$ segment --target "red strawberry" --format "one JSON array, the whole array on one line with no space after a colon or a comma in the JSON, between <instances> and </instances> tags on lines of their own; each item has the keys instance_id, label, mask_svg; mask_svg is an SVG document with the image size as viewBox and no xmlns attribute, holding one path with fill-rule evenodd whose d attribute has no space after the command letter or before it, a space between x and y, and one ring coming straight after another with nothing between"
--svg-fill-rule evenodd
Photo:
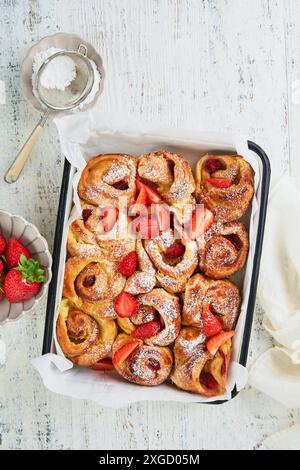
<instances>
[{"instance_id":1,"label":"red strawberry","mask_svg":"<svg viewBox=\"0 0 300 470\"><path fill-rule=\"evenodd\" d=\"M205 169L211 174L223 168L223 166L221 162L218 158L214 158L212 157L207 160L205 164Z\"/></svg>"},{"instance_id":2,"label":"red strawberry","mask_svg":"<svg viewBox=\"0 0 300 470\"><path fill-rule=\"evenodd\" d=\"M144 185L147 195L148 200L150 204L156 204L161 202L162 200L160 196L156 190L149 187L150 186Z\"/></svg>"},{"instance_id":3,"label":"red strawberry","mask_svg":"<svg viewBox=\"0 0 300 470\"><path fill-rule=\"evenodd\" d=\"M2 259L0 257L0 276L4 271L4 264Z\"/></svg>"},{"instance_id":4,"label":"red strawberry","mask_svg":"<svg viewBox=\"0 0 300 470\"><path fill-rule=\"evenodd\" d=\"M183 244L179 242L176 242L167 248L165 252L165 256L169 259L175 259L183 255L185 251L184 245Z\"/></svg>"},{"instance_id":5,"label":"red strawberry","mask_svg":"<svg viewBox=\"0 0 300 470\"><path fill-rule=\"evenodd\" d=\"M203 330L206 337L210 337L216 335L222 331L222 325L219 319L212 314L208 308L203 308L202 314Z\"/></svg>"},{"instance_id":6,"label":"red strawberry","mask_svg":"<svg viewBox=\"0 0 300 470\"><path fill-rule=\"evenodd\" d=\"M130 294L125 292L121 292L117 298L114 305L115 310L118 316L122 318L126 317L130 317L138 312L138 303L137 299Z\"/></svg>"},{"instance_id":7,"label":"red strawberry","mask_svg":"<svg viewBox=\"0 0 300 470\"><path fill-rule=\"evenodd\" d=\"M207 343L207 350L213 355L215 355L219 348L226 342L235 335L235 331L231 331L225 332L223 331L218 334L217 335L212 337Z\"/></svg>"},{"instance_id":8,"label":"red strawberry","mask_svg":"<svg viewBox=\"0 0 300 470\"><path fill-rule=\"evenodd\" d=\"M147 196L146 191L144 186L141 186L141 189L137 198L134 205L132 207L131 205L130 211L131 215L140 215L145 212L147 213L147 208L146 210L147 202Z\"/></svg>"},{"instance_id":9,"label":"red strawberry","mask_svg":"<svg viewBox=\"0 0 300 470\"><path fill-rule=\"evenodd\" d=\"M3 255L5 251L6 247L6 241L4 237L2 236L4 235L0 235L0 255Z\"/></svg>"},{"instance_id":10,"label":"red strawberry","mask_svg":"<svg viewBox=\"0 0 300 470\"><path fill-rule=\"evenodd\" d=\"M23 256L27 259L31 257L30 253L27 248L24 247L16 238L12 237L8 241L5 254L6 260L6 264L8 269L18 266L19 263L22 255Z\"/></svg>"},{"instance_id":11,"label":"red strawberry","mask_svg":"<svg viewBox=\"0 0 300 470\"><path fill-rule=\"evenodd\" d=\"M153 217L150 215L146 216L140 217L135 221L134 222L134 227L136 232L139 233L140 237L145 239L149 239L157 237L159 234L159 227L157 219Z\"/></svg>"},{"instance_id":12,"label":"red strawberry","mask_svg":"<svg viewBox=\"0 0 300 470\"><path fill-rule=\"evenodd\" d=\"M154 336L161 331L161 324L158 320L153 320L138 326L136 328L132 333L132 336L139 339L148 338Z\"/></svg>"},{"instance_id":13,"label":"red strawberry","mask_svg":"<svg viewBox=\"0 0 300 470\"><path fill-rule=\"evenodd\" d=\"M131 251L133 252L128 253L121 261L118 266L118 271L122 274L128 277L132 275L136 270L138 261L136 251Z\"/></svg>"},{"instance_id":14,"label":"red strawberry","mask_svg":"<svg viewBox=\"0 0 300 470\"><path fill-rule=\"evenodd\" d=\"M112 206L108 206L103 209L102 218L104 230L105 232L109 232L114 226L117 220L119 215L119 209Z\"/></svg>"},{"instance_id":15,"label":"red strawberry","mask_svg":"<svg viewBox=\"0 0 300 470\"><path fill-rule=\"evenodd\" d=\"M171 227L170 226L170 212L164 204L160 203L154 205L154 212L158 221L158 223L160 231L162 231L166 230Z\"/></svg>"},{"instance_id":16,"label":"red strawberry","mask_svg":"<svg viewBox=\"0 0 300 470\"><path fill-rule=\"evenodd\" d=\"M209 179L205 180L213 186L219 188L228 188L231 184L232 183L231 179L225 178L207 178Z\"/></svg>"},{"instance_id":17,"label":"red strawberry","mask_svg":"<svg viewBox=\"0 0 300 470\"><path fill-rule=\"evenodd\" d=\"M143 186L142 182L139 176L136 176L136 179L135 179L137 191L140 191L142 186Z\"/></svg>"},{"instance_id":18,"label":"red strawberry","mask_svg":"<svg viewBox=\"0 0 300 470\"><path fill-rule=\"evenodd\" d=\"M200 236L206 231L210 228L214 221L214 219L213 215L211 211L204 207L198 207L193 211L192 215L190 227L190 231L189 235L191 240L194 240Z\"/></svg>"},{"instance_id":19,"label":"red strawberry","mask_svg":"<svg viewBox=\"0 0 300 470\"><path fill-rule=\"evenodd\" d=\"M105 358L90 366L90 370L91 369L98 371L109 371L114 369L114 367L110 358Z\"/></svg>"},{"instance_id":20,"label":"red strawberry","mask_svg":"<svg viewBox=\"0 0 300 470\"><path fill-rule=\"evenodd\" d=\"M0 302L3 299L4 295L4 283L5 277L3 273L0 273Z\"/></svg>"},{"instance_id":21,"label":"red strawberry","mask_svg":"<svg viewBox=\"0 0 300 470\"><path fill-rule=\"evenodd\" d=\"M114 354L112 360L113 365L116 367L127 359L131 353L135 350L138 345L142 342L136 339L125 344L118 349Z\"/></svg>"},{"instance_id":22,"label":"red strawberry","mask_svg":"<svg viewBox=\"0 0 300 470\"><path fill-rule=\"evenodd\" d=\"M9 271L4 280L4 290L8 300L11 303L17 303L31 299L34 296L40 291L41 284L47 280L44 275L44 271L40 266L38 262L32 258L28 259L22 254L19 265Z\"/></svg>"}]
</instances>

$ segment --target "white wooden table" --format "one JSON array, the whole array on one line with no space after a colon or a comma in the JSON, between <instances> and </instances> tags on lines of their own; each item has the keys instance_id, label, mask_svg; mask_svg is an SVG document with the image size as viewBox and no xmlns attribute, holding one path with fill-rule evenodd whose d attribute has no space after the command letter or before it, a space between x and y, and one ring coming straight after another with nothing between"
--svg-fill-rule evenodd
<instances>
[{"instance_id":1,"label":"white wooden table","mask_svg":"<svg viewBox=\"0 0 300 470\"><path fill-rule=\"evenodd\" d=\"M74 0L0 1L0 79L6 83L6 104L0 104L0 171L2 175L38 118L37 113L28 106L20 92L19 79L21 61L29 47L43 36L60 31L77 33L93 43L102 54L107 73L105 93L100 103L104 111L120 108L145 120L159 120L169 125L184 125L213 130L232 131L245 134L263 147L270 156L273 172L300 174L299 144L299 90L300 30L300 0L151 0ZM45 300L35 312L18 322L5 325L0 334L7 344L8 356L6 365L0 369L0 449L217 449L254 449L267 436L299 420L299 410L289 411L276 402L248 387L233 401L220 407L169 403L142 403L117 411L104 409L92 403L74 400L47 392L28 361L41 353L45 311ZM30 163L17 184L8 187L0 177L0 207L22 215L37 225L52 247L62 171L62 159L56 130L51 122L33 152ZM268 338L261 326L262 312L257 306L251 343L250 360L268 347Z\"/></svg>"}]
</instances>

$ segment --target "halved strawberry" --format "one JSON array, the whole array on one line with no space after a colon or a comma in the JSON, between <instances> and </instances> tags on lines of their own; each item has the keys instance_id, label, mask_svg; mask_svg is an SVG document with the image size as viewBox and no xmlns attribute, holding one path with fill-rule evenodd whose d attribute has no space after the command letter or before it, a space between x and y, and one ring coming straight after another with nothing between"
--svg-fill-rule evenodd
<instances>
[{"instance_id":1,"label":"halved strawberry","mask_svg":"<svg viewBox=\"0 0 300 470\"><path fill-rule=\"evenodd\" d=\"M147 205L147 194L144 186L141 186L141 188L138 196L134 204L131 206L130 211L130 215L140 215L143 213L145 213L145 209Z\"/></svg>"},{"instance_id":2,"label":"halved strawberry","mask_svg":"<svg viewBox=\"0 0 300 470\"><path fill-rule=\"evenodd\" d=\"M116 312L118 316L122 318L129 317L137 313L138 309L138 303L137 299L130 294L125 292L121 292L115 301L114 306Z\"/></svg>"},{"instance_id":3,"label":"halved strawberry","mask_svg":"<svg viewBox=\"0 0 300 470\"><path fill-rule=\"evenodd\" d=\"M223 331L218 334L212 337L207 343L207 350L213 355L215 355L219 348L227 341L234 336L235 332L236 331L231 331L225 332Z\"/></svg>"},{"instance_id":4,"label":"halved strawberry","mask_svg":"<svg viewBox=\"0 0 300 470\"><path fill-rule=\"evenodd\" d=\"M118 208L112 206L108 206L103 209L102 215L102 219L104 230L105 232L109 232L114 226L117 220L119 215L119 211Z\"/></svg>"},{"instance_id":5,"label":"halved strawberry","mask_svg":"<svg viewBox=\"0 0 300 470\"><path fill-rule=\"evenodd\" d=\"M105 358L90 366L90 370L91 369L98 371L109 371L114 369L114 367L111 359L109 358Z\"/></svg>"},{"instance_id":6,"label":"halved strawberry","mask_svg":"<svg viewBox=\"0 0 300 470\"><path fill-rule=\"evenodd\" d=\"M161 324L158 320L153 320L138 326L136 328L132 333L131 335L136 338L142 339L144 338L148 338L154 336L161 331Z\"/></svg>"},{"instance_id":7,"label":"halved strawberry","mask_svg":"<svg viewBox=\"0 0 300 470\"><path fill-rule=\"evenodd\" d=\"M211 211L204 207L198 207L193 211L190 226L189 235L191 240L195 240L197 238L207 231L214 222L214 217Z\"/></svg>"},{"instance_id":8,"label":"halved strawberry","mask_svg":"<svg viewBox=\"0 0 300 470\"><path fill-rule=\"evenodd\" d=\"M138 260L137 255L135 251L133 251L124 256L123 258L118 265L118 271L122 274L128 277L130 276L136 271L137 267Z\"/></svg>"},{"instance_id":9,"label":"halved strawberry","mask_svg":"<svg viewBox=\"0 0 300 470\"><path fill-rule=\"evenodd\" d=\"M148 200L150 204L156 204L161 202L162 201L161 197L155 189L153 189L146 185L144 185L147 195Z\"/></svg>"},{"instance_id":10,"label":"halved strawberry","mask_svg":"<svg viewBox=\"0 0 300 470\"><path fill-rule=\"evenodd\" d=\"M133 226L135 230L140 236L141 238L148 239L154 238L158 236L159 234L159 227L158 222L156 218L150 215L146 216L140 217L134 222Z\"/></svg>"},{"instance_id":11,"label":"halved strawberry","mask_svg":"<svg viewBox=\"0 0 300 470\"><path fill-rule=\"evenodd\" d=\"M127 359L130 355L137 347L141 342L141 341L137 339L133 339L133 340L127 343L122 346L113 354L112 361L113 365L116 367Z\"/></svg>"},{"instance_id":12,"label":"halved strawberry","mask_svg":"<svg viewBox=\"0 0 300 470\"><path fill-rule=\"evenodd\" d=\"M8 241L5 254L7 268L10 269L14 267L18 266L19 262L20 262L21 256L23 256L27 259L29 259L31 255L28 249L22 245L20 241L14 237L11 237Z\"/></svg>"},{"instance_id":13,"label":"halved strawberry","mask_svg":"<svg viewBox=\"0 0 300 470\"><path fill-rule=\"evenodd\" d=\"M6 241L3 235L0 235L0 255L3 255L5 251L6 247Z\"/></svg>"},{"instance_id":14,"label":"halved strawberry","mask_svg":"<svg viewBox=\"0 0 300 470\"><path fill-rule=\"evenodd\" d=\"M158 203L154 205L154 211L156 218L157 218L160 231L162 231L166 230L170 228L170 212L167 208L163 203Z\"/></svg>"},{"instance_id":15,"label":"halved strawberry","mask_svg":"<svg viewBox=\"0 0 300 470\"><path fill-rule=\"evenodd\" d=\"M205 307L202 311L202 315L203 329L205 336L209 338L215 335L216 335L222 331L222 325L219 319L212 314L209 309L209 308Z\"/></svg>"},{"instance_id":16,"label":"halved strawberry","mask_svg":"<svg viewBox=\"0 0 300 470\"><path fill-rule=\"evenodd\" d=\"M228 178L207 178L206 181L213 186L219 188L227 188L232 184L232 180Z\"/></svg>"},{"instance_id":17,"label":"halved strawberry","mask_svg":"<svg viewBox=\"0 0 300 470\"><path fill-rule=\"evenodd\" d=\"M185 249L184 245L180 242L176 242L171 245L171 246L167 248L164 254L169 259L175 259L183 255L185 251Z\"/></svg>"}]
</instances>

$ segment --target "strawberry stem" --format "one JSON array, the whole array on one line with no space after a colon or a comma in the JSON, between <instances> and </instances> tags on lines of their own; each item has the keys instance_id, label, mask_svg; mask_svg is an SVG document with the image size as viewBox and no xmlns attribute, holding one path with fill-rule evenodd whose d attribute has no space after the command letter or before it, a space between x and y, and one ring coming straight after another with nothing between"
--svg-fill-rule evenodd
<instances>
[{"instance_id":1,"label":"strawberry stem","mask_svg":"<svg viewBox=\"0 0 300 470\"><path fill-rule=\"evenodd\" d=\"M31 258L27 259L23 254L20 259L19 265L15 269L16 271L20 271L22 275L22 280L26 280L27 283L30 284L34 282L42 283L46 281L45 272L44 274L44 269L40 267L40 265L38 261Z\"/></svg>"}]
</instances>

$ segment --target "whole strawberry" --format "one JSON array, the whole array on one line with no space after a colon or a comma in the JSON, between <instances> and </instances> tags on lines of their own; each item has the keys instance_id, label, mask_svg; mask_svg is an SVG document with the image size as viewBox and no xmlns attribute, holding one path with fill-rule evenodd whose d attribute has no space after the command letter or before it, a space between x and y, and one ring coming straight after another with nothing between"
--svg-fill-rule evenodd
<instances>
[{"instance_id":1,"label":"whole strawberry","mask_svg":"<svg viewBox=\"0 0 300 470\"><path fill-rule=\"evenodd\" d=\"M4 295L4 279L5 277L3 272L1 273L0 274L0 302L3 299Z\"/></svg>"},{"instance_id":2,"label":"whole strawberry","mask_svg":"<svg viewBox=\"0 0 300 470\"><path fill-rule=\"evenodd\" d=\"M22 255L23 256L27 259L31 257L30 253L27 248L22 245L15 237L11 237L8 241L5 254L6 260L6 265L8 269L10 269L14 267L17 267L20 261Z\"/></svg>"},{"instance_id":3,"label":"whole strawberry","mask_svg":"<svg viewBox=\"0 0 300 470\"><path fill-rule=\"evenodd\" d=\"M39 262L31 258L29 259L22 255L18 266L10 270L7 274L4 281L4 289L7 299L11 303L17 303L28 300L35 296L40 290L42 283L46 281L44 270L40 267Z\"/></svg>"},{"instance_id":4,"label":"whole strawberry","mask_svg":"<svg viewBox=\"0 0 300 470\"><path fill-rule=\"evenodd\" d=\"M3 255L5 251L6 247L6 241L4 237L2 236L4 235L0 235L0 255Z\"/></svg>"}]
</instances>

